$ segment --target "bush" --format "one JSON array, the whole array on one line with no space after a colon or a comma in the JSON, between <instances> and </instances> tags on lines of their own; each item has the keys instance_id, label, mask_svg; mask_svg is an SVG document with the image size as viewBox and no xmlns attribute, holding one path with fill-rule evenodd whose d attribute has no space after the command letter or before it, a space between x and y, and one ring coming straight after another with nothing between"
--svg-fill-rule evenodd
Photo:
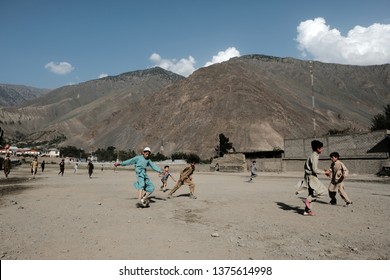
<instances>
[{"instance_id":1,"label":"bush","mask_svg":"<svg viewBox=\"0 0 390 280\"><path fill-rule=\"evenodd\" d=\"M371 131L387 129L390 129L390 104L386 104L388 105L384 106L384 114L379 114L375 115L372 121Z\"/></svg>"}]
</instances>

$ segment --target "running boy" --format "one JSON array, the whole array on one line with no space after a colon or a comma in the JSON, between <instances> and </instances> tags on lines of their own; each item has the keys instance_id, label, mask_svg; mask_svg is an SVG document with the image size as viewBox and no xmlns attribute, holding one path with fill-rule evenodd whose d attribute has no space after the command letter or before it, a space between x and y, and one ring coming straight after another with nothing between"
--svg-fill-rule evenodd
<instances>
[{"instance_id":1,"label":"running boy","mask_svg":"<svg viewBox=\"0 0 390 280\"><path fill-rule=\"evenodd\" d=\"M162 186L160 188L161 191L167 191L167 181L170 176L175 183L176 181L170 173L169 171L169 167L167 164L164 168L163 173L162 171L161 176Z\"/></svg>"},{"instance_id":2,"label":"running boy","mask_svg":"<svg viewBox=\"0 0 390 280\"><path fill-rule=\"evenodd\" d=\"M149 158L151 151L149 147L145 147L143 151L143 155L139 155L127 160L120 163L115 163L115 166L123 166L135 164L135 169L137 180L134 185L138 192L138 197L139 203L136 204L143 207L147 207L149 203L148 196L154 191L155 187L150 179L147 174L147 166L151 167L155 171L161 174L162 172L160 168L152 162Z\"/></svg>"},{"instance_id":3,"label":"running boy","mask_svg":"<svg viewBox=\"0 0 390 280\"><path fill-rule=\"evenodd\" d=\"M7 154L5 159L4 160L2 164L3 164L3 168L4 172L6 178L8 178L9 173L10 175L11 166L11 162L9 154Z\"/></svg>"},{"instance_id":4,"label":"running boy","mask_svg":"<svg viewBox=\"0 0 390 280\"><path fill-rule=\"evenodd\" d=\"M256 170L257 172L256 162L254 159L250 167L250 178L248 182L250 182L254 179L253 178L257 177Z\"/></svg>"},{"instance_id":5,"label":"running boy","mask_svg":"<svg viewBox=\"0 0 390 280\"><path fill-rule=\"evenodd\" d=\"M37 174L38 166L38 161L37 157L34 157L33 161L31 163L31 173L33 176L34 179L36 174Z\"/></svg>"},{"instance_id":6,"label":"running boy","mask_svg":"<svg viewBox=\"0 0 390 280\"><path fill-rule=\"evenodd\" d=\"M347 168L339 159L339 152L331 152L330 157L332 162L330 167L330 171L331 181L328 188L329 192L329 195L331 199L330 204L335 205L337 204L336 194L339 193L342 199L346 202L346 206L352 205L352 202L345 191L343 180L348 176L349 172Z\"/></svg>"},{"instance_id":7,"label":"running boy","mask_svg":"<svg viewBox=\"0 0 390 280\"><path fill-rule=\"evenodd\" d=\"M327 193L327 189L321 182L318 178L318 174L322 174L329 175L331 171L327 170L322 170L318 168L319 156L323 150L323 143L317 140L313 140L311 143L312 151L313 151L306 161L304 167L304 173L305 171L304 178L305 182L308 188L308 197L304 200L305 206L304 215L314 216L314 212L313 214L311 204L314 196L318 197L319 196L323 196Z\"/></svg>"}]
</instances>

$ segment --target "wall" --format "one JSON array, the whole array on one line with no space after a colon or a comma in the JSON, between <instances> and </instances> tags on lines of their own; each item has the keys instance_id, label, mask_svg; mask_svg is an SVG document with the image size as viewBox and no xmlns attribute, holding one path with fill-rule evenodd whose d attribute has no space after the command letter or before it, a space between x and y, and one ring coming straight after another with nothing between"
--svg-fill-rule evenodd
<instances>
[{"instance_id":1,"label":"wall","mask_svg":"<svg viewBox=\"0 0 390 280\"><path fill-rule=\"evenodd\" d=\"M386 153L366 153L369 150L385 137L385 135L390 132L382 130L383 131L377 131L361 134L341 135L312 138L288 139L284 139L284 158L289 159L306 159L312 151L311 146L311 141L316 139L324 143L324 148L323 152L320 156L320 158L328 158L330 153L336 151L339 153L342 158L347 159L357 158L360 159L367 158L371 159L386 158L388 157Z\"/></svg>"},{"instance_id":2,"label":"wall","mask_svg":"<svg viewBox=\"0 0 390 280\"><path fill-rule=\"evenodd\" d=\"M390 132L387 130L366 133L337 136L328 136L315 138L316 139L324 143L324 149L320 157L319 165L324 168L330 167L329 153L336 151L340 154L340 158L350 170L351 173L370 174L374 174L380 171L383 165L389 161L388 157L388 153L366 153L369 150L385 137ZM284 139L284 145L283 171L302 171L305 160L309 156L312 151L311 146L311 142L314 138L303 138L299 139Z\"/></svg>"}]
</instances>

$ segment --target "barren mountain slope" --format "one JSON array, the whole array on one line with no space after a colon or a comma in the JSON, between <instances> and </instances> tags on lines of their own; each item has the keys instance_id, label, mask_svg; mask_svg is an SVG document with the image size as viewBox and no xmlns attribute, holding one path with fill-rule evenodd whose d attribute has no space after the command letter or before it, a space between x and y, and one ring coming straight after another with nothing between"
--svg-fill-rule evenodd
<instances>
[{"instance_id":1,"label":"barren mountain slope","mask_svg":"<svg viewBox=\"0 0 390 280\"><path fill-rule=\"evenodd\" d=\"M151 146L156 153L162 145L166 156L178 151L198 153L202 158L213 157L218 134L222 133L229 138L237 151L267 151L283 147L283 138L307 137L324 135L331 129L358 131L368 130L373 116L383 112L383 105L390 103L390 65L370 66L353 66L304 61L288 58L281 58L258 55L249 55L197 70L187 79L160 68L132 72L59 89L27 107L0 111L0 119L14 119L14 125L6 128L28 133L44 130L62 132L68 139L61 145L74 145L78 147L101 147L114 146L120 149L140 149L146 145ZM310 70L313 67L316 129L313 128L312 91Z\"/></svg>"},{"instance_id":2,"label":"barren mountain slope","mask_svg":"<svg viewBox=\"0 0 390 280\"><path fill-rule=\"evenodd\" d=\"M56 131L60 134L64 134L67 138L69 143L78 145L90 139L92 134L91 129L96 125L100 125L102 120L114 113L126 109L128 103L135 102L149 95L153 94L162 88L168 85L185 78L157 67L148 70L130 72L115 76L90 81L76 85L63 87L52 91L45 96L30 102L28 106L24 106L19 108L0 108L0 117L9 137L18 132L35 137L37 132L46 131ZM49 134L39 133L48 137L54 134ZM32 139L36 141L49 139Z\"/></svg>"},{"instance_id":3,"label":"barren mountain slope","mask_svg":"<svg viewBox=\"0 0 390 280\"><path fill-rule=\"evenodd\" d=\"M40 96L44 95L51 90L45 89L40 89L32 87L20 85L0 84L0 106L8 107L11 106L16 106L24 104L31 100L38 98Z\"/></svg>"}]
</instances>

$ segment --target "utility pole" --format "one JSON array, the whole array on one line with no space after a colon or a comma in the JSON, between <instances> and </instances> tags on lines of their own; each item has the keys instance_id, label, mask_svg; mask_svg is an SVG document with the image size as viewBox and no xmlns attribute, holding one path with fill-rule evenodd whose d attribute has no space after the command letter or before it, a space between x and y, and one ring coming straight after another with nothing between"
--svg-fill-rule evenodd
<instances>
[{"instance_id":1,"label":"utility pole","mask_svg":"<svg viewBox=\"0 0 390 280\"><path fill-rule=\"evenodd\" d=\"M314 88L314 82L313 67L313 63L314 62L310 61L310 67L311 85L312 103L312 111L313 129L313 136L315 139L316 135L316 126L315 109L315 105Z\"/></svg>"},{"instance_id":2,"label":"utility pole","mask_svg":"<svg viewBox=\"0 0 390 280\"><path fill-rule=\"evenodd\" d=\"M220 145L221 141L220 140L220 136L218 133L217 138L217 147L218 149L217 154L217 158L221 157L220 156L220 147L221 149Z\"/></svg>"}]
</instances>

